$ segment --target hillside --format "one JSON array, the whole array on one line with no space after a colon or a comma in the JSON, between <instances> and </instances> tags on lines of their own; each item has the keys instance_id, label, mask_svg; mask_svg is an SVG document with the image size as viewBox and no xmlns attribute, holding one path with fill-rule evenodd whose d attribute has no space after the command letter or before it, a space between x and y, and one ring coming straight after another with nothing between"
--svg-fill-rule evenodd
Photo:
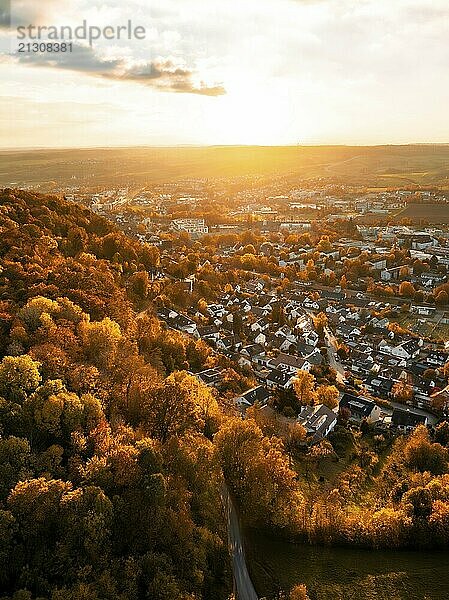
<instances>
[{"instance_id":1,"label":"hillside","mask_svg":"<svg viewBox=\"0 0 449 600\"><path fill-rule=\"evenodd\" d=\"M215 430L219 411L217 400L197 380L181 370L207 359L208 353L179 334L165 331L155 317L135 318L134 274L150 268L158 258L152 248L133 244L104 220L77 206L51 197L7 190L0 193L0 589L3 598L47 598L53 600L137 599L182 600L228 597L231 581L225 527L219 493L221 476L210 439L204 434Z\"/></svg>"},{"instance_id":2,"label":"hillside","mask_svg":"<svg viewBox=\"0 0 449 600\"><path fill-rule=\"evenodd\" d=\"M169 290L150 285L148 273L160 262L157 248L130 240L103 218L57 197L7 189L0 192L0 588L2 600L81 600L226 600L233 585L227 538L227 522L221 500L222 485L230 460L238 459L249 483L240 497L243 506L251 507L252 521L287 528L299 509L296 476L278 438L265 438L257 426L235 417L225 399L190 373L217 366L220 359L205 343L163 326L152 310L156 294L166 292L158 299L170 305ZM234 391L239 389L239 374L225 362L219 365Z\"/></svg>"},{"instance_id":3,"label":"hillside","mask_svg":"<svg viewBox=\"0 0 449 600\"><path fill-rule=\"evenodd\" d=\"M51 190L53 185L96 185L149 184L187 178L233 177L247 175L286 176L296 178L330 178L335 181L378 187L419 184L423 185L436 184L447 185L449 180L449 145L410 145L406 146L382 146L364 147L354 146L228 147L127 148L6 151L0 152L0 185L23 185L43 183L43 189Z\"/></svg>"}]
</instances>

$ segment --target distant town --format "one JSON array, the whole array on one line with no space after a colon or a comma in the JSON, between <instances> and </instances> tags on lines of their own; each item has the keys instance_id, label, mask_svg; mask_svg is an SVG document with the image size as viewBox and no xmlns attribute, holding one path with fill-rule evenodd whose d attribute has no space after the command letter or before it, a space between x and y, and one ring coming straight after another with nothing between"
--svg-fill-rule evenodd
<instances>
[{"instance_id":1,"label":"distant town","mask_svg":"<svg viewBox=\"0 0 449 600\"><path fill-rule=\"evenodd\" d=\"M242 412L256 403L268 411L281 410L286 418L295 416L288 403L278 397L291 391L298 370L316 373L321 370L328 383L336 383L340 392L336 406L317 405L300 409L298 419L314 442L327 436L333 429L343 408L356 426L366 421L378 430L410 431L418 424L434 425L449 409L449 389L444 369L449 357L449 308L448 299L449 247L449 199L447 191L418 189L366 190L318 181L290 188L283 179L244 177L228 180L191 180L164 184L147 189L124 188L82 193L74 186L61 190L66 199L84 204L99 215L107 217L132 238L159 247L161 264L151 274L152 280L177 282L192 300L202 272L211 268L220 274L237 268L241 280L227 292L211 294L199 307L196 300L181 307L160 307L157 314L167 326L206 342L231 363L243 368L255 385L233 399ZM196 374L207 385L219 388L224 369L218 367ZM198 254L194 267L188 260L192 250ZM213 244L213 255L208 254L209 244Z\"/></svg>"}]
</instances>

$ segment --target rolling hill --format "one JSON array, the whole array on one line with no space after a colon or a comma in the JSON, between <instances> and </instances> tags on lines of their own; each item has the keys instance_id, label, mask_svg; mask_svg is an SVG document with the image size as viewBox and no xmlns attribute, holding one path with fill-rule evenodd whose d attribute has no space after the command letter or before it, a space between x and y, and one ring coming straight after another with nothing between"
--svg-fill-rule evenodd
<instances>
[{"instance_id":1,"label":"rolling hill","mask_svg":"<svg viewBox=\"0 0 449 600\"><path fill-rule=\"evenodd\" d=\"M449 145L407 145L403 146L347 146L231 147L107 148L7 151L0 152L0 185L33 185L42 184L49 189L56 185L76 184L81 185L120 185L130 183L143 185L189 178L235 177L245 175L280 176L309 179L314 178L327 178L344 183L374 187L385 187L405 185L449 185Z\"/></svg>"}]
</instances>

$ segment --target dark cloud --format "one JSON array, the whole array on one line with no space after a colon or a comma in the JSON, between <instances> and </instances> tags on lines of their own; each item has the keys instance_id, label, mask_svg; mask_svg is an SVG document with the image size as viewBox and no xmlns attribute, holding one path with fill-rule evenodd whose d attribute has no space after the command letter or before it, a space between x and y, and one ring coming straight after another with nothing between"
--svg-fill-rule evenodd
<instances>
[{"instance_id":1,"label":"dark cloud","mask_svg":"<svg viewBox=\"0 0 449 600\"><path fill-rule=\"evenodd\" d=\"M140 63L129 63L122 59L108 59L98 56L90 46L73 45L73 52L55 54L51 55L47 53L43 54L37 53L21 55L17 60L21 63L30 65L82 72L91 75L122 81L132 81L166 91L178 93L186 93L210 96L217 96L226 94L225 88L219 84L209 85L203 82L198 85L194 83L195 71L175 64L172 60L157 60Z\"/></svg>"},{"instance_id":2,"label":"dark cloud","mask_svg":"<svg viewBox=\"0 0 449 600\"><path fill-rule=\"evenodd\" d=\"M112 74L113 78L135 81L147 85L152 85L165 90L180 93L190 93L211 96L215 96L224 95L226 92L223 86L219 85L209 86L203 82L198 86L193 83L194 71L176 65L170 60L161 60L135 65L125 69L121 74Z\"/></svg>"}]
</instances>

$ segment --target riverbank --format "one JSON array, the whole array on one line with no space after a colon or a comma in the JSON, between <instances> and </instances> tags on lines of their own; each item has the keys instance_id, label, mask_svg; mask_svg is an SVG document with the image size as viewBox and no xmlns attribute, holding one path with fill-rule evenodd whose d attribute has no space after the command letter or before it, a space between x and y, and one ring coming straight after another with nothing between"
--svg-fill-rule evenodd
<instances>
[{"instance_id":1,"label":"riverbank","mask_svg":"<svg viewBox=\"0 0 449 600\"><path fill-rule=\"evenodd\" d=\"M449 596L449 552L431 552L383 550L372 551L358 548L323 547L289 543L250 529L245 529L245 547L250 574L259 596L270 599L280 589L288 590L297 583L305 583L311 600L447 600Z\"/></svg>"}]
</instances>

